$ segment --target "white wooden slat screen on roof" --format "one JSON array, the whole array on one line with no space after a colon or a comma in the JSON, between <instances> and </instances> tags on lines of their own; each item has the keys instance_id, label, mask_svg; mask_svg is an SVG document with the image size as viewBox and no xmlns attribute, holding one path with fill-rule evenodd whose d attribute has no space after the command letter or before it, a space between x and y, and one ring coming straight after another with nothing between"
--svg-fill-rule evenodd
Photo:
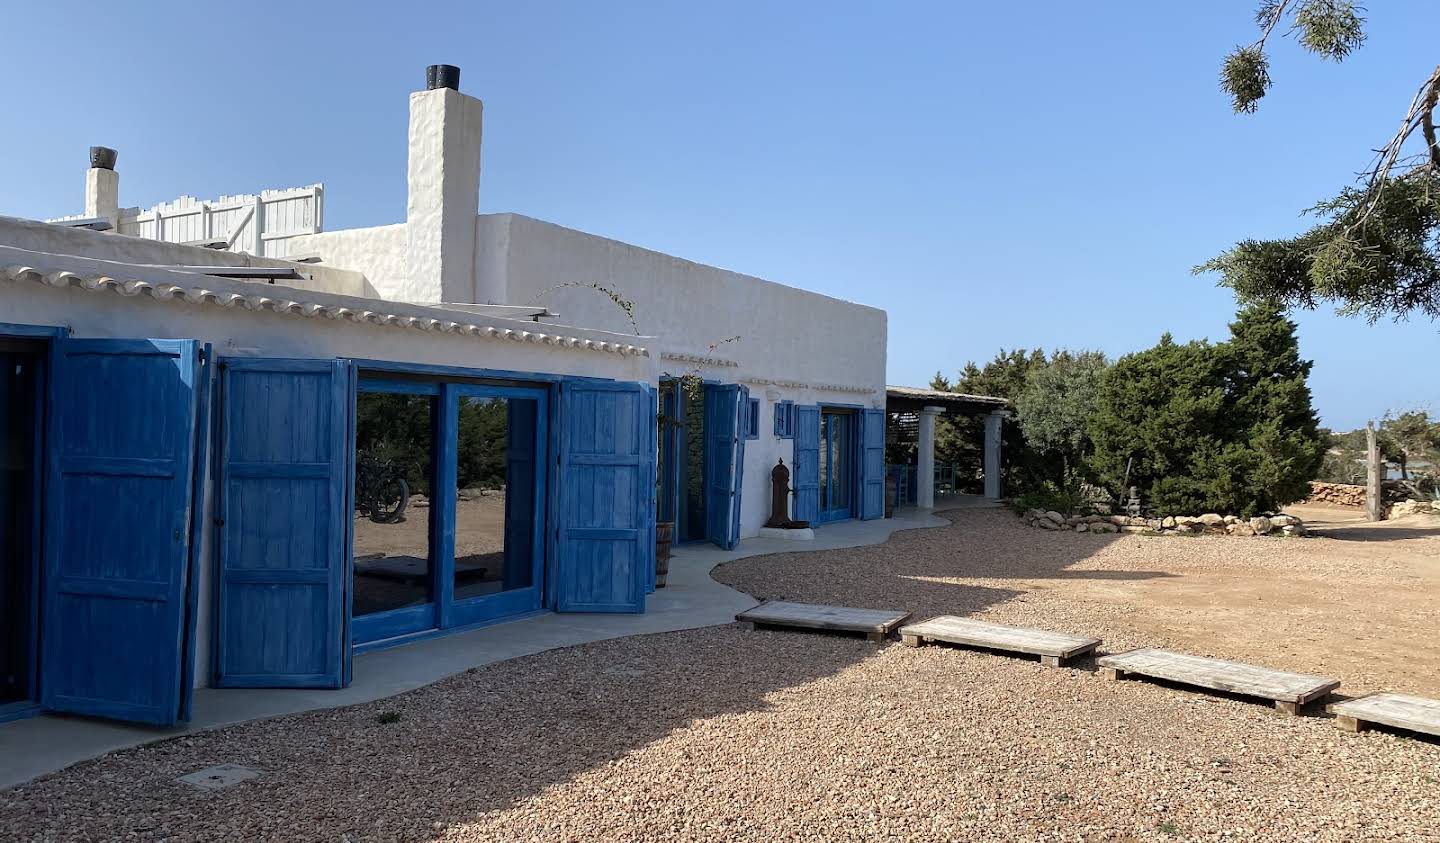
<instances>
[{"instance_id":1,"label":"white wooden slat screen on roof","mask_svg":"<svg viewBox=\"0 0 1440 843\"><path fill-rule=\"evenodd\" d=\"M296 236L318 233L323 230L323 184L299 188L263 191L258 195L223 196L210 202L184 196L143 211L136 208L121 209L117 227L118 233L169 242L183 243L224 241L226 250L273 258L284 258L290 255L290 240Z\"/></svg>"}]
</instances>

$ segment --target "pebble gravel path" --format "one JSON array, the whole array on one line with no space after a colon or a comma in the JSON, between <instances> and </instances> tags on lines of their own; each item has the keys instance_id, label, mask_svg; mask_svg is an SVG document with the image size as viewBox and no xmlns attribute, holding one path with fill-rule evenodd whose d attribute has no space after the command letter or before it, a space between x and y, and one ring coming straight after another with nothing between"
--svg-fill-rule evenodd
<instances>
[{"instance_id":1,"label":"pebble gravel path","mask_svg":"<svg viewBox=\"0 0 1440 843\"><path fill-rule=\"evenodd\" d=\"M754 632L737 625L600 642L490 665L390 700L251 723L117 753L0 794L0 840L431 840L444 841L1415 840L1440 839L1440 743L1383 732L1346 735L1325 717L1287 718L1253 702L1138 682L1103 682L1085 661L1076 670L946 647L909 648L823 634ZM952 527L898 534L884 547L754 558L724 567L716 576L765 596L839 601L1020 619L1050 617L1051 603L1007 577L954 568L957 543L1009 530L1014 517L994 512L958 514ZM1102 603L1074 607L1053 626L1139 637L1140 629ZM260 778L206 793L173 781L182 774L227 761L262 770ZM1127 570L1118 560L1095 562L1101 547L1085 547L1063 569Z\"/></svg>"}]
</instances>

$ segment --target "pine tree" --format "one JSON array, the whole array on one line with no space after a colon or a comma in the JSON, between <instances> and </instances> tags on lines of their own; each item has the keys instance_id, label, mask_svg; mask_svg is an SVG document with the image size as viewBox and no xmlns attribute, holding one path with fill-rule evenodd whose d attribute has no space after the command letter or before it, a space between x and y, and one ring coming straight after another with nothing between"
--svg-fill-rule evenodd
<instances>
[{"instance_id":1,"label":"pine tree","mask_svg":"<svg viewBox=\"0 0 1440 843\"><path fill-rule=\"evenodd\" d=\"M1212 511L1246 516L1275 509L1304 498L1324 459L1327 444L1312 408L1307 380L1312 364L1300 358L1294 324L1274 307L1253 307L1240 311L1227 342L1175 344L1167 334L1154 348L1121 358L1102 380L1090 432L1096 448L1091 467L1109 488L1122 494L1128 485L1140 488L1142 500L1157 511L1188 515Z\"/></svg>"}]
</instances>

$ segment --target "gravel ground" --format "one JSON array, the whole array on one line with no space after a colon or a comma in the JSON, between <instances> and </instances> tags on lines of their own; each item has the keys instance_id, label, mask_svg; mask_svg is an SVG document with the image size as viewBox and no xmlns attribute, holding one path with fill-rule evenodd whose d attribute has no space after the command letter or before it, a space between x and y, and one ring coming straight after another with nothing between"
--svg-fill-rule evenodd
<instances>
[{"instance_id":1,"label":"gravel ground","mask_svg":"<svg viewBox=\"0 0 1440 843\"><path fill-rule=\"evenodd\" d=\"M1049 669L1034 662L941 647L908 648L820 634L754 632L732 626L595 643L491 665L391 700L249 724L115 754L0 794L0 839L610 840L1303 840L1440 839L1440 743L1386 733L1344 734L1323 717L1286 718L1256 703L1140 682L1103 683L1090 669ZM716 574L768 596L835 600L1035 621L1140 642L1146 618L1087 603L1079 586L1098 581L1160 585L1233 570L1199 539L1172 539L1178 550L1141 537L1065 537L1018 528L1005 512L959 514L953 527L900 534L884 547L747 559ZM258 767L265 775L229 790L205 793L171 781L179 775L223 761ZM1067 601L1032 589L1005 566L1040 551L1060 555L1024 576L1078 591L1061 617ZM1304 575L1303 552L1269 543L1282 579ZM1238 653L1265 632L1237 628L1213 650ZM1171 577L1131 575L1165 569ZM975 569L976 554L995 560Z\"/></svg>"}]
</instances>

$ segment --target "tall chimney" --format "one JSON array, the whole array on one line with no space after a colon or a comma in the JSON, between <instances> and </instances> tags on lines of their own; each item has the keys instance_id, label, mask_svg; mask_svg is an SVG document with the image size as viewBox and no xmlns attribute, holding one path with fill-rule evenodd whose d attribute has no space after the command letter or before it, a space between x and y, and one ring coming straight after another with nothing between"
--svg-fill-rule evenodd
<instances>
[{"instance_id":1,"label":"tall chimney","mask_svg":"<svg viewBox=\"0 0 1440 843\"><path fill-rule=\"evenodd\" d=\"M482 101L458 92L459 68L445 64L427 67L427 89L409 95L408 193L407 220L408 286L400 292L400 299L417 302L487 303L477 299L475 257L483 109Z\"/></svg>"},{"instance_id":2,"label":"tall chimney","mask_svg":"<svg viewBox=\"0 0 1440 843\"><path fill-rule=\"evenodd\" d=\"M109 221L112 229L117 225L119 206L118 183L119 177L114 168L118 154L114 149L94 145L89 149L90 166L86 174L84 216L103 218Z\"/></svg>"}]
</instances>

